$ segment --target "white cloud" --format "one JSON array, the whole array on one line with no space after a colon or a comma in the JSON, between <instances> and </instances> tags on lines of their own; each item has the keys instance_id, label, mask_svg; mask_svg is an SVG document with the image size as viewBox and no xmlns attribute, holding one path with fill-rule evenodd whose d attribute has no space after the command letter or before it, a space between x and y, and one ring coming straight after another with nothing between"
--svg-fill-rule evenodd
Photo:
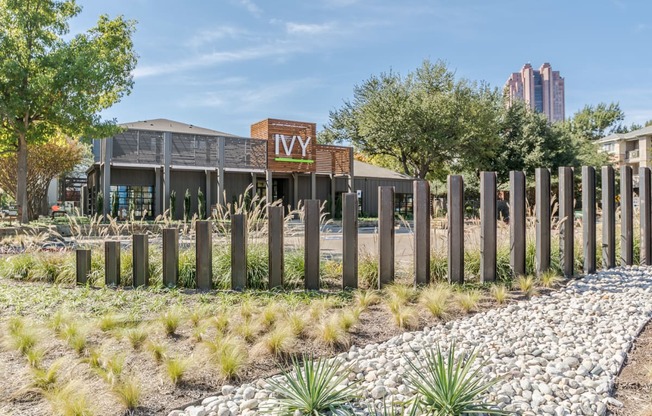
<instances>
[{"instance_id":1,"label":"white cloud","mask_svg":"<svg viewBox=\"0 0 652 416\"><path fill-rule=\"evenodd\" d=\"M147 65L139 66L134 70L133 74L134 78L142 78L175 73L190 70L235 62L250 61L265 58L281 58L289 54L300 51L299 47L291 45L276 44L272 45L265 44L265 45L230 51L221 51L183 58L174 63L168 64Z\"/></svg>"},{"instance_id":2,"label":"white cloud","mask_svg":"<svg viewBox=\"0 0 652 416\"><path fill-rule=\"evenodd\" d=\"M263 11L260 7L255 4L252 0L238 0L239 3L249 12L253 15L257 17L259 17L262 15Z\"/></svg>"},{"instance_id":3,"label":"white cloud","mask_svg":"<svg viewBox=\"0 0 652 416\"><path fill-rule=\"evenodd\" d=\"M187 43L190 46L196 48L212 42L226 38L234 39L246 34L246 30L231 26L222 26L220 27L206 30L202 30L195 34Z\"/></svg>"},{"instance_id":4,"label":"white cloud","mask_svg":"<svg viewBox=\"0 0 652 416\"><path fill-rule=\"evenodd\" d=\"M287 33L292 34L297 34L314 35L326 33L330 32L334 29L334 25L330 23L316 24L307 24L290 22L286 22L286 29Z\"/></svg>"},{"instance_id":5,"label":"white cloud","mask_svg":"<svg viewBox=\"0 0 652 416\"><path fill-rule=\"evenodd\" d=\"M217 109L227 110L232 113L245 112L250 112L256 109L263 109L268 110L272 104L282 101L286 101L296 93L300 91L313 89L321 86L321 82L315 78L308 77L300 79L286 80L269 84L240 86L236 88L227 88L208 91L198 95L193 95L179 101L179 105L185 108L202 107L219 108Z\"/></svg>"}]
</instances>

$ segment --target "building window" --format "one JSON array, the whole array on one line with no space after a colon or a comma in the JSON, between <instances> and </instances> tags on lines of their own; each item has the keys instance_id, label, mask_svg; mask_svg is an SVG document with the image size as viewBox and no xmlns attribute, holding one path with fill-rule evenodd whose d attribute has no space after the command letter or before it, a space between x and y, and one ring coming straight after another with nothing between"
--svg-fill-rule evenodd
<instances>
[{"instance_id":1,"label":"building window","mask_svg":"<svg viewBox=\"0 0 652 416\"><path fill-rule=\"evenodd\" d=\"M260 198L261 198L265 197L266 193L266 180L264 179L257 179L256 184L256 195Z\"/></svg>"},{"instance_id":2,"label":"building window","mask_svg":"<svg viewBox=\"0 0 652 416\"><path fill-rule=\"evenodd\" d=\"M111 186L110 206L110 210L113 215L114 205L113 198L118 197L118 217L122 220L130 217L130 210L133 210L133 214L136 219L145 218L151 219L154 215L154 189L150 186Z\"/></svg>"},{"instance_id":3,"label":"building window","mask_svg":"<svg viewBox=\"0 0 652 416\"><path fill-rule=\"evenodd\" d=\"M613 153L615 150L615 144L613 143L606 143L602 145L602 150L606 152Z\"/></svg>"},{"instance_id":4,"label":"building window","mask_svg":"<svg viewBox=\"0 0 652 416\"><path fill-rule=\"evenodd\" d=\"M409 193L396 193L395 196L395 202L394 206L395 211L395 215L399 215L405 218L412 218L413 210L413 194Z\"/></svg>"}]
</instances>

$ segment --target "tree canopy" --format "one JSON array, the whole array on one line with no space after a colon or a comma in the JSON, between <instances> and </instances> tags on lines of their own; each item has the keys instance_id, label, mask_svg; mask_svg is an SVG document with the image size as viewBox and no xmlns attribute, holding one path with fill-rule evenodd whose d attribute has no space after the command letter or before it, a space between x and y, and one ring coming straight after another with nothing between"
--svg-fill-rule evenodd
<instances>
[{"instance_id":1,"label":"tree canopy","mask_svg":"<svg viewBox=\"0 0 652 416\"><path fill-rule=\"evenodd\" d=\"M132 89L132 72L137 61L131 38L136 24L121 16L111 19L107 16L100 16L97 25L86 32L70 36L68 22L82 10L73 0L0 0L0 152L16 152L16 200L21 221L26 222L29 218L27 207L28 203L27 170L29 145L47 142L54 135L106 137L115 131L115 120L103 120L98 113L117 102Z\"/></svg>"},{"instance_id":2,"label":"tree canopy","mask_svg":"<svg viewBox=\"0 0 652 416\"><path fill-rule=\"evenodd\" d=\"M404 77L394 72L373 76L354 88L353 101L347 101L342 108L330 113L330 119L320 139L328 141L351 141L361 153L374 157L379 157L395 163L405 174L420 178L443 178L450 168L461 169L473 166L493 156L498 138L498 127L495 114L500 108L499 91L463 79L455 80L455 74L442 62L432 63L426 60L420 68Z\"/></svg>"}]
</instances>

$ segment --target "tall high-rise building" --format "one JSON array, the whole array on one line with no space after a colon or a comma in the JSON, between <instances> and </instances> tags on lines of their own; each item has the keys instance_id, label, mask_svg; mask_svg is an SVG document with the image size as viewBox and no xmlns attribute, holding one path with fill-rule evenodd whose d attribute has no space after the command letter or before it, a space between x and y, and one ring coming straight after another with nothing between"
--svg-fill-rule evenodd
<instances>
[{"instance_id":1,"label":"tall high-rise building","mask_svg":"<svg viewBox=\"0 0 652 416\"><path fill-rule=\"evenodd\" d=\"M529 63L524 65L520 72L516 72L512 73L505 85L510 106L516 99L525 101L531 109L545 114L550 122L564 121L565 115L565 95L564 78L560 76L559 71L553 71L549 63L544 63L539 70L535 70Z\"/></svg>"}]
</instances>

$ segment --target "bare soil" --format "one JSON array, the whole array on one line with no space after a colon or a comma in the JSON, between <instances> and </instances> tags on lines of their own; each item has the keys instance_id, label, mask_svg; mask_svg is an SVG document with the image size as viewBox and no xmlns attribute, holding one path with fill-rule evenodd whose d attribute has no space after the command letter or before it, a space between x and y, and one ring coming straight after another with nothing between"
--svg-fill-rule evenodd
<instances>
[{"instance_id":1,"label":"bare soil","mask_svg":"<svg viewBox=\"0 0 652 416\"><path fill-rule=\"evenodd\" d=\"M624 366L616 381L613 396L618 401L622 403L622 407L611 403L608 407L609 414L616 416L647 416L652 415L652 322L649 322L635 341L633 346L629 353Z\"/></svg>"}]
</instances>

